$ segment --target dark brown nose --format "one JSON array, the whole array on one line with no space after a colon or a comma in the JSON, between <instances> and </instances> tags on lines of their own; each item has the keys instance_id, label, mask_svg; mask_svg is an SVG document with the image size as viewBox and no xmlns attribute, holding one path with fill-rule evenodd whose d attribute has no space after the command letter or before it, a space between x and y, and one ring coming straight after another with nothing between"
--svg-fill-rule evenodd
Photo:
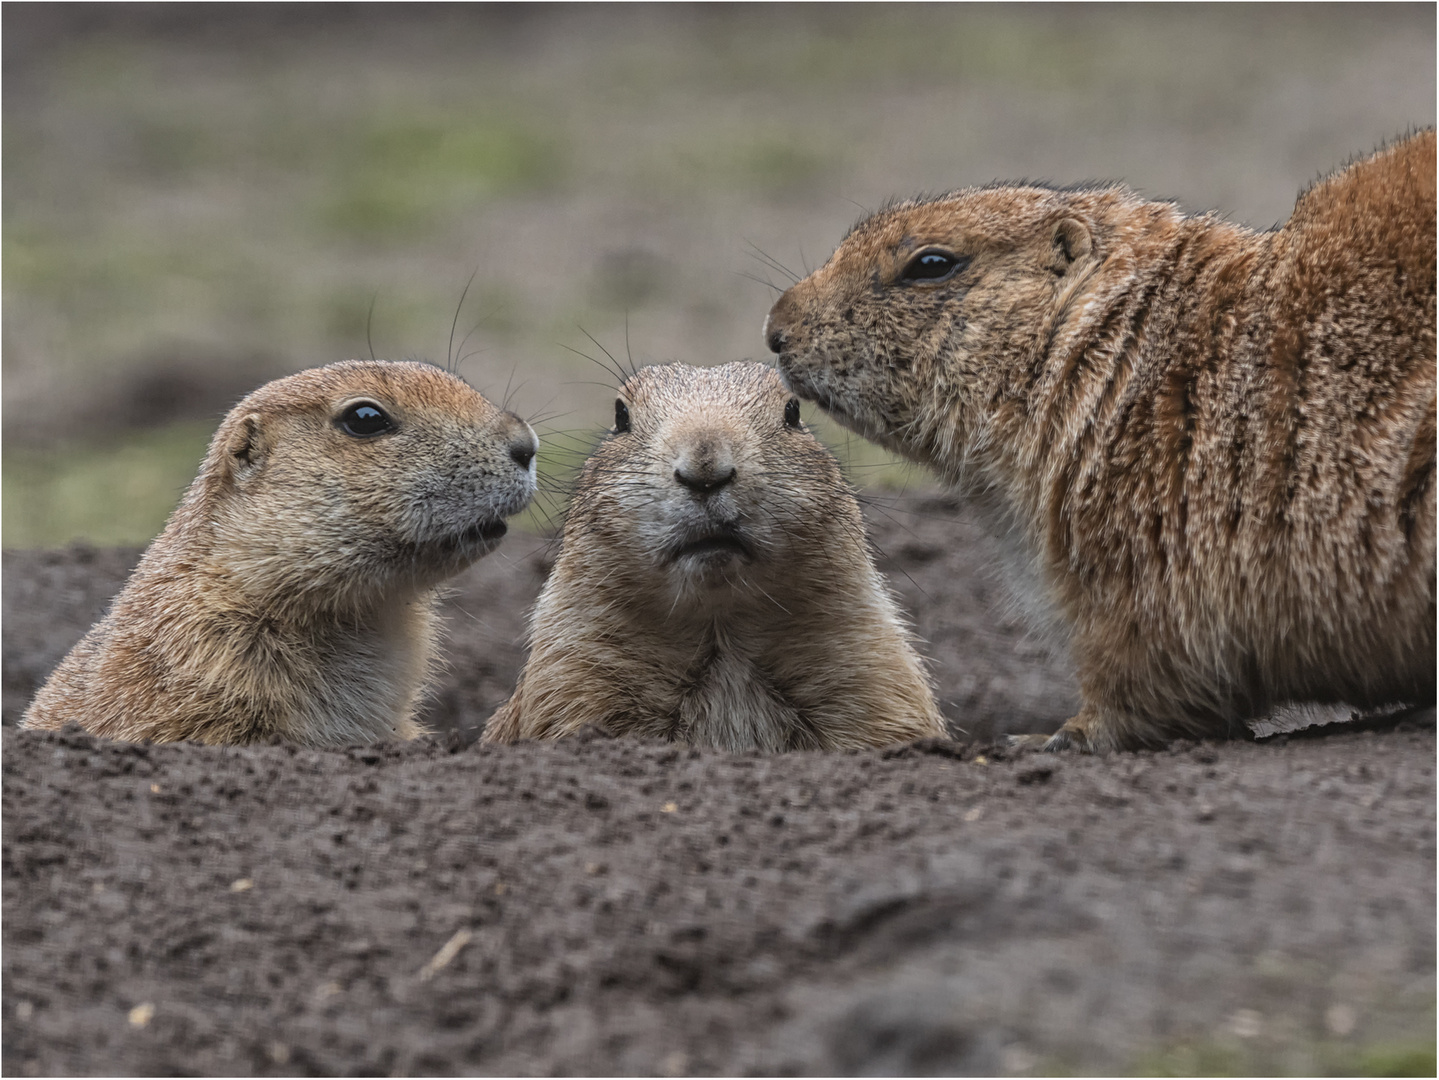
<instances>
[{"instance_id":1,"label":"dark brown nose","mask_svg":"<svg viewBox=\"0 0 1439 1080\"><path fill-rule=\"evenodd\" d=\"M785 345L792 305L788 291L779 298L768 313L764 326L764 335L768 348L776 354L780 353Z\"/></svg>"},{"instance_id":2,"label":"dark brown nose","mask_svg":"<svg viewBox=\"0 0 1439 1080\"><path fill-rule=\"evenodd\" d=\"M766 343L769 349L776 354L782 351L784 341L784 336L780 327L774 322L767 320L766 327Z\"/></svg>"},{"instance_id":3,"label":"dark brown nose","mask_svg":"<svg viewBox=\"0 0 1439 1080\"><path fill-rule=\"evenodd\" d=\"M674 476L681 485L699 494L707 494L730 483L737 474L737 469L731 464L727 469L697 466L687 463L675 469Z\"/></svg>"},{"instance_id":4,"label":"dark brown nose","mask_svg":"<svg viewBox=\"0 0 1439 1080\"><path fill-rule=\"evenodd\" d=\"M510 423L511 433L509 444L510 457L521 469L528 470L538 448L537 437L529 424L515 414L506 412L505 417Z\"/></svg>"},{"instance_id":5,"label":"dark brown nose","mask_svg":"<svg viewBox=\"0 0 1439 1080\"><path fill-rule=\"evenodd\" d=\"M733 453L726 441L709 436L700 436L682 448L675 460L674 477L678 483L698 495L706 496L730 484L736 478L737 470Z\"/></svg>"}]
</instances>

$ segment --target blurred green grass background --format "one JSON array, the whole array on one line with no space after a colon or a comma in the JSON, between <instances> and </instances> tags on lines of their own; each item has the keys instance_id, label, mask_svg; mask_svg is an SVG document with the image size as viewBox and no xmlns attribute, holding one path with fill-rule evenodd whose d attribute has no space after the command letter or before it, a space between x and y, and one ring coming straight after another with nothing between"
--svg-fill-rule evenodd
<instances>
[{"instance_id":1,"label":"blurred green grass background","mask_svg":"<svg viewBox=\"0 0 1439 1080\"><path fill-rule=\"evenodd\" d=\"M1067 180L1109 176L1265 227L1284 219L1301 184L1410 126L1434 123L1434 19L1431 5L1233 7L906 5L715 7L253 7L7 5L4 10L4 545L146 542L192 477L217 418L249 388L287 371L367 353L442 361L465 280L476 274L459 318L463 374L495 397L513 379L515 407L564 432L598 431L610 406L602 376L567 348L595 353L583 330L640 361L713 363L765 355L759 325L783 276L755 258L756 246L798 274L823 259L856 216L892 197L1015 175ZM925 483L879 451L821 421L816 426L865 486ZM553 487L574 467L579 445L562 438L541 457Z\"/></svg>"}]
</instances>

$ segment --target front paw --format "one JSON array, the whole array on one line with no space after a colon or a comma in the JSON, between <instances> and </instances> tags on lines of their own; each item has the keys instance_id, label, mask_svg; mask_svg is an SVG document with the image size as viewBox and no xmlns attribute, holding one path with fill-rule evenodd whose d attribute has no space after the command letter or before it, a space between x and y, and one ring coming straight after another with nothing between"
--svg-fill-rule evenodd
<instances>
[{"instance_id":1,"label":"front paw","mask_svg":"<svg viewBox=\"0 0 1439 1080\"><path fill-rule=\"evenodd\" d=\"M1054 737L1049 735L1032 733L1030 734L1011 734L1006 737L1007 745L1016 750L1025 750L1038 752L1046 750L1048 742Z\"/></svg>"},{"instance_id":2,"label":"front paw","mask_svg":"<svg viewBox=\"0 0 1439 1080\"><path fill-rule=\"evenodd\" d=\"M1008 745L1017 750L1026 750L1049 753L1074 750L1084 753L1094 753L1089 740L1083 731L1066 724L1052 735L1032 734L1008 735Z\"/></svg>"},{"instance_id":3,"label":"front paw","mask_svg":"<svg viewBox=\"0 0 1439 1080\"><path fill-rule=\"evenodd\" d=\"M1058 752L1068 750L1073 750L1083 753L1093 753L1094 749L1088 736L1082 729L1067 723L1045 741L1043 748L1045 752Z\"/></svg>"}]
</instances>

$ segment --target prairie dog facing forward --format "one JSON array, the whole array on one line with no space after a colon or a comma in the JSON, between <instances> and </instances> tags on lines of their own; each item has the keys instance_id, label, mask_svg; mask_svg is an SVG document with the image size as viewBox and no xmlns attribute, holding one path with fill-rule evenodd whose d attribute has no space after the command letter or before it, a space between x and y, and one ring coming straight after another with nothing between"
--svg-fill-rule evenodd
<instances>
[{"instance_id":1,"label":"prairie dog facing forward","mask_svg":"<svg viewBox=\"0 0 1439 1080\"><path fill-rule=\"evenodd\" d=\"M929 684L891 596L870 557L859 507L834 458L802 425L798 405L769 366L744 362L706 369L676 364L643 368L620 386L615 426L581 470L562 534L560 553L533 612L530 653L513 697L488 721L484 740L558 739L591 723L617 734L637 734L733 751L872 747L946 733Z\"/></svg>"},{"instance_id":2,"label":"prairie dog facing forward","mask_svg":"<svg viewBox=\"0 0 1439 1080\"><path fill-rule=\"evenodd\" d=\"M25 713L24 728L57 728L73 721L100 737L242 744L277 736L309 746L411 738L421 732L413 717L432 668L436 634L435 587L493 549L507 530L503 519L525 507L535 488L536 436L525 421L496 407L454 375L421 363L350 361L312 369L269 383L243 399L222 421L196 479L106 615L62 661Z\"/></svg>"},{"instance_id":3,"label":"prairie dog facing forward","mask_svg":"<svg viewBox=\"0 0 1439 1080\"><path fill-rule=\"evenodd\" d=\"M1244 721L1288 701L1374 706L1435 700L1435 134L1422 131L1329 176L1302 194L1287 225L1266 234L1141 198L1122 186L1056 190L1032 185L995 185L892 206L856 225L825 265L782 295L768 316L765 335L788 385L854 430L932 469L969 493L1020 557L1029 597L1067 637L1082 689L1082 709L1047 744L1101 750L1159 744L1172 737L1244 733Z\"/></svg>"}]
</instances>

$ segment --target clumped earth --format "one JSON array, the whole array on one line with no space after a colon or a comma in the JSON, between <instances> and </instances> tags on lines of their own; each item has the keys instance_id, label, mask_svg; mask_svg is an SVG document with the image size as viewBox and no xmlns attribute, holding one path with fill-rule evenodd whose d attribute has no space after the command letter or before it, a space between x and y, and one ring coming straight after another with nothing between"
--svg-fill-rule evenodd
<instances>
[{"instance_id":1,"label":"clumped earth","mask_svg":"<svg viewBox=\"0 0 1439 1080\"><path fill-rule=\"evenodd\" d=\"M409 744L324 752L277 745L239 749L115 744L74 732L31 734L13 729L39 682L105 606L138 556L133 549L4 554L3 1067L6 1074L636 1074L1425 1073L1435 1071L1435 730L1433 709L1370 728L1315 729L1250 743L1177 743L1167 751L1096 758L1008 753L1003 732L1051 729L1074 709L1076 688L1064 663L1027 639L973 552L986 550L976 524L945 497L913 494L866 507L883 566L915 620L957 738L865 753L735 756L588 733L561 745L480 746L474 738L510 689L522 658L523 617L553 557L553 545L519 534L460 580L450 603L450 667L428 712L437 734Z\"/></svg>"}]
</instances>

